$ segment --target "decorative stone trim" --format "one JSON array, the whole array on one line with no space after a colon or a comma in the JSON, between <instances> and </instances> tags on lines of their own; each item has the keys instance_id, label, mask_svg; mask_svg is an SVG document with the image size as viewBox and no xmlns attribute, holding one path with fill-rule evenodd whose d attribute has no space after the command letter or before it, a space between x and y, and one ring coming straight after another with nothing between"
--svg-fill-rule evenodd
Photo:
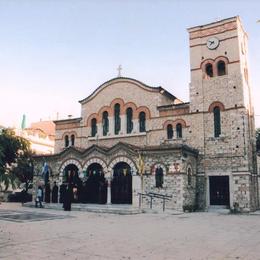
<instances>
[{"instance_id":1,"label":"decorative stone trim","mask_svg":"<svg viewBox=\"0 0 260 260\"><path fill-rule=\"evenodd\" d=\"M209 107L208 112L211 112L209 113L213 112L213 111L216 106L220 108L220 111L225 111L225 107L224 107L223 103L219 102L220 101L216 101L212 103Z\"/></svg>"},{"instance_id":2,"label":"decorative stone trim","mask_svg":"<svg viewBox=\"0 0 260 260\"><path fill-rule=\"evenodd\" d=\"M163 129L167 130L165 129L167 129L167 125L171 124L174 128L175 128L178 123L179 123L183 126L181 127L187 127L187 126L186 122L182 119L178 119L174 120L169 120L165 121L163 125Z\"/></svg>"},{"instance_id":3,"label":"decorative stone trim","mask_svg":"<svg viewBox=\"0 0 260 260\"><path fill-rule=\"evenodd\" d=\"M67 134L69 137L72 135L76 136L74 137L77 138L77 134L76 131L71 131L67 132L67 131L63 133L61 140L63 140Z\"/></svg>"},{"instance_id":4,"label":"decorative stone trim","mask_svg":"<svg viewBox=\"0 0 260 260\"><path fill-rule=\"evenodd\" d=\"M111 177L113 173L113 168L116 164L120 162L124 162L128 164L131 168L132 175L136 175L137 171L137 168L135 163L129 158L125 156L119 156L121 157L117 157L111 160L108 165L109 165L108 169L108 173L109 173Z\"/></svg>"},{"instance_id":5,"label":"decorative stone trim","mask_svg":"<svg viewBox=\"0 0 260 260\"><path fill-rule=\"evenodd\" d=\"M82 166L80 162L81 161L79 161L76 159L73 158L65 160L62 164L61 162L61 165L58 172L59 172L59 175L61 179L63 176L63 172L66 166L72 164L76 165L80 173L81 171L82 173Z\"/></svg>"},{"instance_id":6,"label":"decorative stone trim","mask_svg":"<svg viewBox=\"0 0 260 260\"><path fill-rule=\"evenodd\" d=\"M94 163L97 163L101 165L103 169L105 176L108 172L108 168L105 162L105 161L100 158L96 157L93 157L91 158L85 162L83 167L83 171L86 171L89 166Z\"/></svg>"},{"instance_id":7,"label":"decorative stone trim","mask_svg":"<svg viewBox=\"0 0 260 260\"><path fill-rule=\"evenodd\" d=\"M87 127L91 127L91 120L94 118L96 118L97 122L97 124L101 122L99 115L96 113L94 113L90 115L87 120L86 125Z\"/></svg>"}]
</instances>

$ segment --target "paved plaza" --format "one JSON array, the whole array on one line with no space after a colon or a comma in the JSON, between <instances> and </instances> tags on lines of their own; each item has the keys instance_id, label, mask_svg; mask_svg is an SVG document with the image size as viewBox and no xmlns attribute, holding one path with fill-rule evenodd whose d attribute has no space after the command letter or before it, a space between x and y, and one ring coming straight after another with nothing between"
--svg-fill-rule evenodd
<instances>
[{"instance_id":1,"label":"paved plaza","mask_svg":"<svg viewBox=\"0 0 260 260\"><path fill-rule=\"evenodd\" d=\"M8 204L2 203L0 207L0 259L85 259L95 260L100 259L122 260L137 259L161 260L168 259L260 259L260 215L233 215L215 212L205 213L188 213L176 215L169 212L154 214L149 213L130 215L106 214L76 211L66 212L58 210L26 208L18 204Z\"/></svg>"}]
</instances>

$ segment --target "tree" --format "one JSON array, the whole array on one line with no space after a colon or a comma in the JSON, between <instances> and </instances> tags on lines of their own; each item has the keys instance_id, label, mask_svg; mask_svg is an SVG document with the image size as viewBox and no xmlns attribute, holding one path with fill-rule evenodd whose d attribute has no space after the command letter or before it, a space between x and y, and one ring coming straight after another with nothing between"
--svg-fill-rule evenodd
<instances>
[{"instance_id":1,"label":"tree","mask_svg":"<svg viewBox=\"0 0 260 260\"><path fill-rule=\"evenodd\" d=\"M256 131L256 148L257 152L260 152L260 128L257 128Z\"/></svg>"},{"instance_id":2,"label":"tree","mask_svg":"<svg viewBox=\"0 0 260 260\"><path fill-rule=\"evenodd\" d=\"M6 190L11 185L14 189L16 180L24 181L25 180L22 176L26 174L28 178L32 178L32 171L29 175L29 169L27 168L32 168L32 159L29 142L25 139L21 137L16 136L13 130L9 129L3 129L0 135L0 188Z\"/></svg>"},{"instance_id":3,"label":"tree","mask_svg":"<svg viewBox=\"0 0 260 260\"><path fill-rule=\"evenodd\" d=\"M32 156L31 152L25 152L25 153L18 157L17 160L16 166L13 167L12 172L17 179L22 183L25 183L25 191L27 192L29 187L29 183L33 180L33 163Z\"/></svg>"}]
</instances>

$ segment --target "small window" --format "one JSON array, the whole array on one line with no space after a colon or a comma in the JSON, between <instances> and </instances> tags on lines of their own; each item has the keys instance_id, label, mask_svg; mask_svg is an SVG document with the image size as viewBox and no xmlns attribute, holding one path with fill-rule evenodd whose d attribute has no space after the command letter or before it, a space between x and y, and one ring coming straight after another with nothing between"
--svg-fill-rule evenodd
<instances>
[{"instance_id":1,"label":"small window","mask_svg":"<svg viewBox=\"0 0 260 260\"><path fill-rule=\"evenodd\" d=\"M75 135L73 135L75 134L71 135L71 146L74 146L75 142Z\"/></svg>"},{"instance_id":2,"label":"small window","mask_svg":"<svg viewBox=\"0 0 260 260\"><path fill-rule=\"evenodd\" d=\"M65 147L68 147L69 145L69 136L67 134L65 137Z\"/></svg>"},{"instance_id":3,"label":"small window","mask_svg":"<svg viewBox=\"0 0 260 260\"><path fill-rule=\"evenodd\" d=\"M127 124L126 129L127 127L127 133L131 133L133 129L133 120L132 122L133 116L133 112L132 108L127 108L126 112L127 120Z\"/></svg>"},{"instance_id":4,"label":"small window","mask_svg":"<svg viewBox=\"0 0 260 260\"><path fill-rule=\"evenodd\" d=\"M155 177L155 184L156 188L162 188L163 186L163 169L161 167L157 167L159 168L156 168Z\"/></svg>"},{"instance_id":5,"label":"small window","mask_svg":"<svg viewBox=\"0 0 260 260\"><path fill-rule=\"evenodd\" d=\"M215 137L219 137L221 133L221 124L220 109L217 105L213 110L214 116L214 135Z\"/></svg>"},{"instance_id":6,"label":"small window","mask_svg":"<svg viewBox=\"0 0 260 260\"><path fill-rule=\"evenodd\" d=\"M212 77L213 77L213 68L212 64L208 63L208 65L207 63L205 67L205 71L207 75L207 76Z\"/></svg>"},{"instance_id":7,"label":"small window","mask_svg":"<svg viewBox=\"0 0 260 260\"><path fill-rule=\"evenodd\" d=\"M146 116L145 112L140 112L139 117L139 131L141 132L145 132L146 130Z\"/></svg>"},{"instance_id":8,"label":"small window","mask_svg":"<svg viewBox=\"0 0 260 260\"><path fill-rule=\"evenodd\" d=\"M227 75L226 74L226 65L224 61L219 61L217 64L218 77L219 76Z\"/></svg>"},{"instance_id":9,"label":"small window","mask_svg":"<svg viewBox=\"0 0 260 260\"><path fill-rule=\"evenodd\" d=\"M104 111L102 116L103 132L103 136L107 136L107 135L109 131L109 125L108 112L106 111Z\"/></svg>"},{"instance_id":10,"label":"small window","mask_svg":"<svg viewBox=\"0 0 260 260\"><path fill-rule=\"evenodd\" d=\"M91 136L94 137L96 136L97 130L97 122L96 118L93 118L91 121Z\"/></svg>"},{"instance_id":11,"label":"small window","mask_svg":"<svg viewBox=\"0 0 260 260\"><path fill-rule=\"evenodd\" d=\"M182 126L179 122L176 126L176 132L177 138L182 138Z\"/></svg>"},{"instance_id":12,"label":"small window","mask_svg":"<svg viewBox=\"0 0 260 260\"><path fill-rule=\"evenodd\" d=\"M187 181L189 186L193 185L192 184L192 175L191 168L188 168L187 177Z\"/></svg>"},{"instance_id":13,"label":"small window","mask_svg":"<svg viewBox=\"0 0 260 260\"><path fill-rule=\"evenodd\" d=\"M167 124L167 139L173 139L173 127L170 123L168 126Z\"/></svg>"},{"instance_id":14,"label":"small window","mask_svg":"<svg viewBox=\"0 0 260 260\"><path fill-rule=\"evenodd\" d=\"M118 135L121 129L121 125L120 110L120 104L116 103L118 104L115 104L114 109L114 124L115 122L114 128L115 126L114 131L115 135Z\"/></svg>"}]
</instances>

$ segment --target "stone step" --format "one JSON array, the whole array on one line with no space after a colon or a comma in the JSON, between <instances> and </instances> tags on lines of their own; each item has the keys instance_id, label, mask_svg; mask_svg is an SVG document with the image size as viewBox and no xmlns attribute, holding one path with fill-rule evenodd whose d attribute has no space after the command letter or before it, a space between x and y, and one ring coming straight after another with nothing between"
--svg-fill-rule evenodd
<instances>
[{"instance_id":1,"label":"stone step","mask_svg":"<svg viewBox=\"0 0 260 260\"><path fill-rule=\"evenodd\" d=\"M134 207L130 205L110 205L90 204L72 204L71 206L71 210L74 211L82 211L100 213L105 213L116 214L127 215L138 214L143 213L143 210L139 208ZM49 203L43 203L43 207L46 209L63 210L63 205L59 203L55 204ZM35 204L31 202L29 202L24 204L25 207L35 208Z\"/></svg>"}]
</instances>

